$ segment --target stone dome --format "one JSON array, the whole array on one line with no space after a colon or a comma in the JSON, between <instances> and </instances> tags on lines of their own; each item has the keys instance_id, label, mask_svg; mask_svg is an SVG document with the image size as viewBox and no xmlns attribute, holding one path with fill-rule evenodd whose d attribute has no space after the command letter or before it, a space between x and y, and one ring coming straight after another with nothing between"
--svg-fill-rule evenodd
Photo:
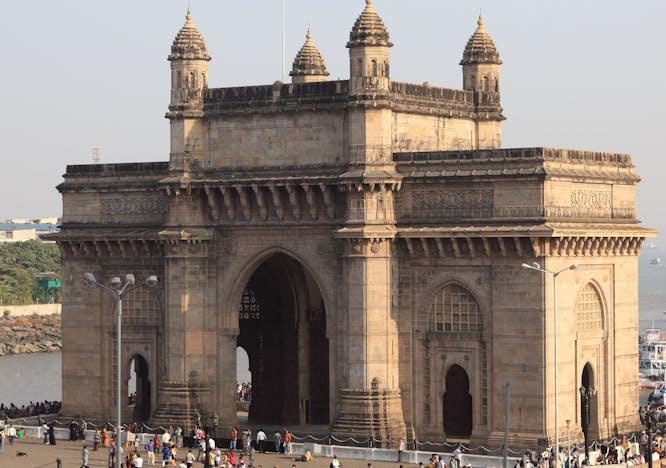
<instances>
[{"instance_id":1,"label":"stone dome","mask_svg":"<svg viewBox=\"0 0 666 468\"><path fill-rule=\"evenodd\" d=\"M389 34L387 28L375 9L373 4L373 0L366 0L366 6L362 13L358 18L355 23L350 34L350 39L347 45L348 48L367 46L377 46L392 47L393 45L390 41Z\"/></svg>"},{"instance_id":2,"label":"stone dome","mask_svg":"<svg viewBox=\"0 0 666 468\"><path fill-rule=\"evenodd\" d=\"M211 57L208 53L206 45L203 36L193 24L191 12L188 10L186 17L186 22L177 35L171 47L171 53L168 59L171 61L176 60L203 60L210 61Z\"/></svg>"},{"instance_id":3,"label":"stone dome","mask_svg":"<svg viewBox=\"0 0 666 468\"><path fill-rule=\"evenodd\" d=\"M327 76L329 75L323 58L319 50L314 43L311 31L308 30L305 43L298 53L293 63L292 71L290 72L290 76Z\"/></svg>"},{"instance_id":4,"label":"stone dome","mask_svg":"<svg viewBox=\"0 0 666 468\"><path fill-rule=\"evenodd\" d=\"M481 63L502 65L500 58L499 53L493 40L490 35L486 32L484 22L480 14L478 21L478 27L467 43L460 65L477 64Z\"/></svg>"}]
</instances>

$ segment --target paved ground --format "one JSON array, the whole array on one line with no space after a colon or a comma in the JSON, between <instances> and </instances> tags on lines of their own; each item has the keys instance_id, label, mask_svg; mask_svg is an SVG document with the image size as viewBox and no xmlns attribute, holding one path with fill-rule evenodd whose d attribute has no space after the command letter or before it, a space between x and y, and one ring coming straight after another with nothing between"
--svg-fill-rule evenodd
<instances>
[{"instance_id":1,"label":"paved ground","mask_svg":"<svg viewBox=\"0 0 666 468\"><path fill-rule=\"evenodd\" d=\"M83 443L61 441L55 446L43 445L38 439L27 439L22 441L17 441L12 445L6 444L4 453L0 455L0 468L51 468L56 466L55 462L57 458L61 459L63 468L75 468L81 466L81 452ZM299 468L305 468L306 463L294 462L287 456L283 455L257 454L257 464L265 468L291 468L292 464ZM90 451L90 467L107 467L107 452L104 448L96 452ZM316 458L307 464L307 468L328 468L331 460L324 458ZM345 468L367 468L367 462L360 460L340 460ZM386 468L390 467L397 468L397 464L373 462L373 468ZM188 451L181 449L178 453L178 459L182 458ZM27 457L17 457L16 452L25 452ZM161 466L161 461L154 466ZM203 463L195 466L203 467Z\"/></svg>"}]
</instances>

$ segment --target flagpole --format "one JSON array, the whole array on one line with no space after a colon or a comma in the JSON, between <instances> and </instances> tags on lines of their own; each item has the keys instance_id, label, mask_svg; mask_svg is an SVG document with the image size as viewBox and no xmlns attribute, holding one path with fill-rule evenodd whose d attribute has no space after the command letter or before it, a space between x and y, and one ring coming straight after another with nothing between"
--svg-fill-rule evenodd
<instances>
[{"instance_id":1,"label":"flagpole","mask_svg":"<svg viewBox=\"0 0 666 468\"><path fill-rule=\"evenodd\" d=\"M285 83L285 74L286 46L286 0L283 0L282 3L282 82Z\"/></svg>"}]
</instances>

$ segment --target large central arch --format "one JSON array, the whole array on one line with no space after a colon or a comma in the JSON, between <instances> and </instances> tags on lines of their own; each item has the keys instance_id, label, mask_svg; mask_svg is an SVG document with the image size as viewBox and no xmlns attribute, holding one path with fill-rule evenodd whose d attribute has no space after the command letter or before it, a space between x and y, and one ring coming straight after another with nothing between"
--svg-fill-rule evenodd
<instances>
[{"instance_id":1,"label":"large central arch","mask_svg":"<svg viewBox=\"0 0 666 468\"><path fill-rule=\"evenodd\" d=\"M256 267L244 286L243 293L238 304L239 328L237 344L248 352L252 384L252 398L248 417L251 422L270 424L329 424L329 346L326 334L326 317L325 302L317 281L297 259L282 252L276 252L269 255Z\"/></svg>"}]
</instances>

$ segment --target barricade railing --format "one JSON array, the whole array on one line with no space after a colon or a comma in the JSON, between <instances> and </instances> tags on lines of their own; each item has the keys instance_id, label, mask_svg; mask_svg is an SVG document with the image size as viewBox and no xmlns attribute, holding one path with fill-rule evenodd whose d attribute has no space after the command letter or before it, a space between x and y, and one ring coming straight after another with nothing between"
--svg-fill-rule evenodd
<instances>
[{"instance_id":1,"label":"barricade railing","mask_svg":"<svg viewBox=\"0 0 666 468\"><path fill-rule=\"evenodd\" d=\"M389 439L369 438L338 438L331 434L318 435L293 433L292 437L295 442L310 443L332 446L340 446L354 448L367 448L372 449L397 446L397 441ZM501 455L503 451L502 447L494 448L489 448L483 445L474 446L470 444L413 440L405 444L405 451L451 453L459 445L465 453L472 455ZM162 434L170 430L161 425L152 427L142 423L138 425L135 435L137 443L144 444L156 434ZM43 427L37 426L21 425L22 420L31 425L35 422L34 417L9 420L8 423L23 428L26 437L43 438ZM95 432L103 427L110 428L112 437L116 427L111 421L100 425L91 422L82 421L88 426L84 437L86 441L94 441ZM605 440L594 440L590 442L589 449L596 452L603 446L613 445L617 446L622 443L622 439L614 436ZM70 432L68 427L54 427L55 435L58 440L69 440ZM636 432L626 435L627 441L631 443L632 451L636 451L638 446L639 438ZM581 450L585 447L577 442L566 445L570 451ZM47 423L59 426L67 426L70 422L56 419ZM126 440L129 425L123 424L121 435L121 442ZM528 451L508 448L508 455L521 455ZM655 436L666 436L666 429L659 429L654 432ZM272 441L266 441L266 446L272 446ZM550 450L551 447L541 448ZM566 446L559 444L562 448Z\"/></svg>"}]
</instances>

